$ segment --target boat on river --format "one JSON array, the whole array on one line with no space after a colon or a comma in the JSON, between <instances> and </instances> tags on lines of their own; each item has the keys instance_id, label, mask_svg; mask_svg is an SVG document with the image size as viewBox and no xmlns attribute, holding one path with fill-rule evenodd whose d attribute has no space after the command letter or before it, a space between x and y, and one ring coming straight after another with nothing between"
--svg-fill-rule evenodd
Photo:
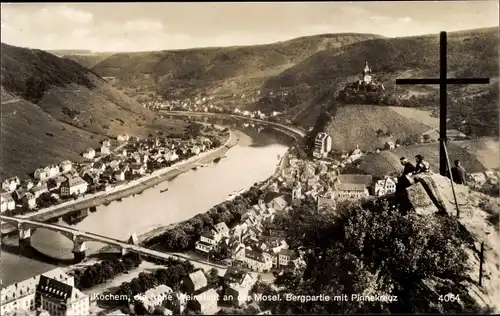
<instances>
[{"instance_id":1,"label":"boat on river","mask_svg":"<svg viewBox=\"0 0 500 316\"><path fill-rule=\"evenodd\" d=\"M159 191L161 192L159 193L163 193L168 191L170 189L166 188Z\"/></svg>"},{"instance_id":2,"label":"boat on river","mask_svg":"<svg viewBox=\"0 0 500 316\"><path fill-rule=\"evenodd\" d=\"M245 189L242 189L238 191L234 191L229 194L227 199L225 200L227 201L232 200L236 197L240 195L244 192L245 192Z\"/></svg>"}]
</instances>

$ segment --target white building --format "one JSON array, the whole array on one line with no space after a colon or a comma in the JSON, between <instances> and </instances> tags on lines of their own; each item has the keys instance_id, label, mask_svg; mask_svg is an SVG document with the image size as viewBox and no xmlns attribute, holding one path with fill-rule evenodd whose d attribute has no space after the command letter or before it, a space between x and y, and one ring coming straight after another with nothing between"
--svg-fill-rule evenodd
<instances>
[{"instance_id":1,"label":"white building","mask_svg":"<svg viewBox=\"0 0 500 316\"><path fill-rule=\"evenodd\" d=\"M59 166L60 168L60 172L64 173L72 170L73 166L72 162L68 160L64 160L66 161L62 161Z\"/></svg>"},{"instance_id":2,"label":"white building","mask_svg":"<svg viewBox=\"0 0 500 316\"><path fill-rule=\"evenodd\" d=\"M106 155L110 154L110 147L105 145L106 144L102 144L101 148L100 149L100 154L102 155Z\"/></svg>"},{"instance_id":3,"label":"white building","mask_svg":"<svg viewBox=\"0 0 500 316\"><path fill-rule=\"evenodd\" d=\"M353 183L336 183L334 186L334 199L337 201L357 199L370 196L368 190L365 184Z\"/></svg>"},{"instance_id":4,"label":"white building","mask_svg":"<svg viewBox=\"0 0 500 316\"><path fill-rule=\"evenodd\" d=\"M153 312L155 308L162 305L164 301L169 299L173 291L171 288L163 284L162 284L150 289L143 293L135 295L134 298L135 301L140 301L148 311Z\"/></svg>"},{"instance_id":5,"label":"white building","mask_svg":"<svg viewBox=\"0 0 500 316\"><path fill-rule=\"evenodd\" d=\"M48 178L49 177L48 170L47 168L39 168L35 170L34 174L34 178L39 180L43 180Z\"/></svg>"},{"instance_id":6,"label":"white building","mask_svg":"<svg viewBox=\"0 0 500 316\"><path fill-rule=\"evenodd\" d=\"M129 135L127 134L121 134L123 135L118 135L117 137L117 141L124 142L129 141Z\"/></svg>"},{"instance_id":7,"label":"white building","mask_svg":"<svg viewBox=\"0 0 500 316\"><path fill-rule=\"evenodd\" d=\"M195 155L198 155L201 151L201 150L200 146L194 145L196 146L191 147L191 153Z\"/></svg>"},{"instance_id":8,"label":"white building","mask_svg":"<svg viewBox=\"0 0 500 316\"><path fill-rule=\"evenodd\" d=\"M12 178L5 179L2 183L2 190L9 192L15 191L20 184L20 181L18 177L10 177Z\"/></svg>"},{"instance_id":9,"label":"white building","mask_svg":"<svg viewBox=\"0 0 500 316\"><path fill-rule=\"evenodd\" d=\"M215 225L214 224L214 228L217 233L220 237L220 238L225 237L229 237L229 231L230 231L228 227L225 222L222 222Z\"/></svg>"},{"instance_id":10,"label":"white building","mask_svg":"<svg viewBox=\"0 0 500 316\"><path fill-rule=\"evenodd\" d=\"M68 285L56 280L41 276L40 282L37 288L37 292L40 294L40 305L42 309L46 311L51 315L66 315L71 316L90 315L90 301L89 296L83 293L75 287Z\"/></svg>"},{"instance_id":11,"label":"white building","mask_svg":"<svg viewBox=\"0 0 500 316\"><path fill-rule=\"evenodd\" d=\"M47 167L46 166L48 177L50 178L54 177L60 174L60 170L59 166L55 165L51 165Z\"/></svg>"},{"instance_id":12,"label":"white building","mask_svg":"<svg viewBox=\"0 0 500 316\"><path fill-rule=\"evenodd\" d=\"M71 196L74 194L78 195L82 194L86 192L88 188L88 183L79 176L66 176L67 180L62 183L60 187L60 195L63 197Z\"/></svg>"},{"instance_id":13,"label":"white building","mask_svg":"<svg viewBox=\"0 0 500 316\"><path fill-rule=\"evenodd\" d=\"M269 271L272 267L272 260L268 260L264 257L263 253L255 251L250 250L246 250L245 253L244 261L248 266L251 269L258 272L265 272Z\"/></svg>"},{"instance_id":14,"label":"white building","mask_svg":"<svg viewBox=\"0 0 500 316\"><path fill-rule=\"evenodd\" d=\"M89 307L90 307L89 297L74 287L74 277L67 275L60 267L42 274L13 284L1 289L0 310L0 315L13 315L22 311L34 311L36 305L40 306L42 310L48 311L49 315L90 315ZM37 305L35 301L38 296Z\"/></svg>"},{"instance_id":15,"label":"white building","mask_svg":"<svg viewBox=\"0 0 500 316\"><path fill-rule=\"evenodd\" d=\"M213 230L209 233L205 233L200 236L200 240L196 242L195 247L195 249L200 251L204 253L208 253L213 250L216 249L218 244L221 239L221 236L214 231Z\"/></svg>"},{"instance_id":16,"label":"white building","mask_svg":"<svg viewBox=\"0 0 500 316\"><path fill-rule=\"evenodd\" d=\"M390 177L385 177L384 179L376 181L374 188L374 194L377 196L383 196L383 195L395 193L396 189L396 181L398 180L395 180Z\"/></svg>"},{"instance_id":17,"label":"white building","mask_svg":"<svg viewBox=\"0 0 500 316\"><path fill-rule=\"evenodd\" d=\"M179 159L179 156L173 151L169 151L164 154L164 159L168 161L175 161Z\"/></svg>"},{"instance_id":18,"label":"white building","mask_svg":"<svg viewBox=\"0 0 500 316\"><path fill-rule=\"evenodd\" d=\"M314 155L316 158L320 158L324 157L331 151L332 147L332 140L331 136L326 133L321 132L317 135L315 139L314 148Z\"/></svg>"},{"instance_id":19,"label":"white building","mask_svg":"<svg viewBox=\"0 0 500 316\"><path fill-rule=\"evenodd\" d=\"M95 157L96 153L94 149L90 148L88 148L82 155L84 158L89 159L93 159Z\"/></svg>"},{"instance_id":20,"label":"white building","mask_svg":"<svg viewBox=\"0 0 500 316\"><path fill-rule=\"evenodd\" d=\"M15 209L16 205L11 193L7 192L3 193L2 192L0 196L1 212L3 212Z\"/></svg>"}]
</instances>

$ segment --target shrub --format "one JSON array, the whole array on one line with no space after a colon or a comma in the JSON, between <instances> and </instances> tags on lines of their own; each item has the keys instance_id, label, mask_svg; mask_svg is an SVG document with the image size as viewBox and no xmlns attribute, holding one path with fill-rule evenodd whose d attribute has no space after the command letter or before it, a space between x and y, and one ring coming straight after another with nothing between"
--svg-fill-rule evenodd
<instances>
[{"instance_id":1,"label":"shrub","mask_svg":"<svg viewBox=\"0 0 500 316\"><path fill-rule=\"evenodd\" d=\"M398 296L398 302L360 302L351 304L344 302L290 302L274 304L274 312L285 313L330 313L437 312L442 307L439 302L431 300L414 300L413 297L429 297L429 292L421 285L424 280L436 278L450 280L458 289L467 272L466 260L467 256L462 247L465 237L462 228L454 218L446 217L421 217L412 211L403 215L398 206L398 201L379 200L362 204L348 203L337 207L335 212L317 214L313 207L303 206L293 210L282 226L289 234L289 244L307 251L306 259L307 265L306 270L301 274L284 274L277 279L284 293L293 293L297 295L307 295L311 293L330 293L330 295L372 293Z\"/></svg>"},{"instance_id":2,"label":"shrub","mask_svg":"<svg viewBox=\"0 0 500 316\"><path fill-rule=\"evenodd\" d=\"M82 270L76 270L74 275L75 281L75 287L82 289L86 289L103 283L113 278L119 274L138 267L142 260L141 259L140 255L133 253L128 253L120 259L117 258L109 260L105 260L97 263Z\"/></svg>"}]
</instances>

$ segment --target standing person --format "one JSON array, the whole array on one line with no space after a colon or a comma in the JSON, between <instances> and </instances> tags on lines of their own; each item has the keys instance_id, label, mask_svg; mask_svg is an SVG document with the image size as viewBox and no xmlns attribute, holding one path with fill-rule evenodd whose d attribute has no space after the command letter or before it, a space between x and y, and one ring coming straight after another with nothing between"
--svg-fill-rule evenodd
<instances>
[{"instance_id":1,"label":"standing person","mask_svg":"<svg viewBox=\"0 0 500 316\"><path fill-rule=\"evenodd\" d=\"M451 168L451 172L452 176L454 182L458 184L466 184L466 172L464 168L462 166L459 160L455 160L454 163L454 167Z\"/></svg>"},{"instance_id":2,"label":"standing person","mask_svg":"<svg viewBox=\"0 0 500 316\"><path fill-rule=\"evenodd\" d=\"M416 160L416 168L415 173L425 173L430 172L430 167L429 163L425 161L423 156L419 154L415 156Z\"/></svg>"}]
</instances>

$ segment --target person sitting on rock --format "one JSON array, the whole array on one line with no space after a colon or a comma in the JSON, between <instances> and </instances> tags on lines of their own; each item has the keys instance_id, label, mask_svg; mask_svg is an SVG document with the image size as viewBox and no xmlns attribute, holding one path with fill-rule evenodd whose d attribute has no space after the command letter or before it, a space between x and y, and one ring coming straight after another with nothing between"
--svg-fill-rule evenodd
<instances>
[{"instance_id":1,"label":"person sitting on rock","mask_svg":"<svg viewBox=\"0 0 500 316\"><path fill-rule=\"evenodd\" d=\"M430 172L430 164L423 159L425 158L421 155L419 154L415 156L416 160L416 169L414 173L416 174L421 173L426 173Z\"/></svg>"},{"instance_id":2,"label":"person sitting on rock","mask_svg":"<svg viewBox=\"0 0 500 316\"><path fill-rule=\"evenodd\" d=\"M401 163L404 167L402 174L402 176L408 176L414 173L416 169L414 165L408 161L405 157L401 157L400 160Z\"/></svg>"},{"instance_id":3,"label":"person sitting on rock","mask_svg":"<svg viewBox=\"0 0 500 316\"><path fill-rule=\"evenodd\" d=\"M410 177L415 171L416 170L414 165L409 162L405 157L401 157L400 160L401 163L404 167L403 171L401 175L398 179L396 186L396 195L400 195L404 193L406 188L412 185L412 181Z\"/></svg>"}]
</instances>

